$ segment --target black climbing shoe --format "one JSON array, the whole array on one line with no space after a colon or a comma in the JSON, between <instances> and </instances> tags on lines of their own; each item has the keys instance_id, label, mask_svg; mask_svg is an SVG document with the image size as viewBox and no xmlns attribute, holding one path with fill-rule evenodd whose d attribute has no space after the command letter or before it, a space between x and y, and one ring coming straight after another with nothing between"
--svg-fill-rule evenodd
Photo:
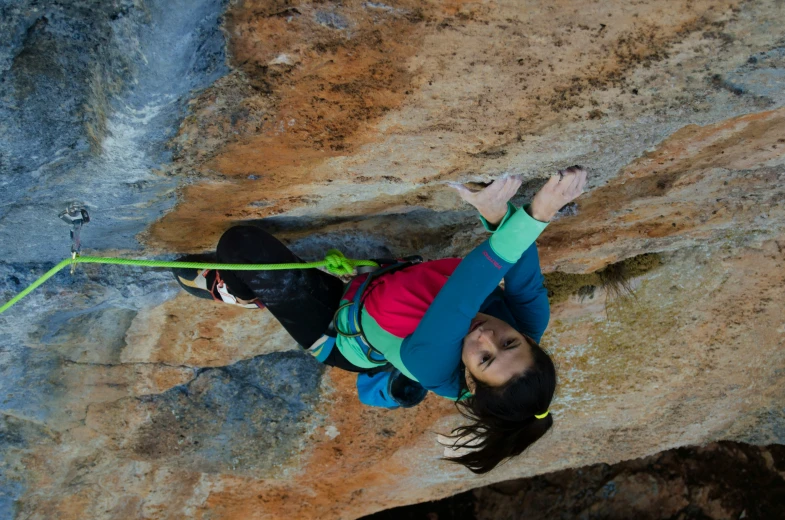
<instances>
[{"instance_id":1,"label":"black climbing shoe","mask_svg":"<svg viewBox=\"0 0 785 520\"><path fill-rule=\"evenodd\" d=\"M212 290L215 284L216 270L211 270L188 268L171 268L175 278L181 287L190 294L201 298L220 301L220 297L213 296ZM217 259L214 253L203 254L189 255L177 259L176 261L183 262L217 263Z\"/></svg>"},{"instance_id":2,"label":"black climbing shoe","mask_svg":"<svg viewBox=\"0 0 785 520\"><path fill-rule=\"evenodd\" d=\"M176 280L185 291L200 298L207 299L252 309L264 309L265 305L256 297L246 298L246 302L237 301L238 297L229 290L225 281L221 279L221 273L216 270L185 268L172 268ZM197 255L187 255L176 260L186 262L217 263L217 259L214 253Z\"/></svg>"}]
</instances>

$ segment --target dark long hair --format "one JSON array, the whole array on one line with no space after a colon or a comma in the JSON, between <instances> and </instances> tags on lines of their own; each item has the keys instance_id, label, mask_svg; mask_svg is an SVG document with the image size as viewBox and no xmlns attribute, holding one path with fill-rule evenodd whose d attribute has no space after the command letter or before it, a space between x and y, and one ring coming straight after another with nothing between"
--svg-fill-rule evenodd
<instances>
[{"instance_id":1,"label":"dark long hair","mask_svg":"<svg viewBox=\"0 0 785 520\"><path fill-rule=\"evenodd\" d=\"M532 349L534 364L524 373L499 387L491 387L478 381L474 395L456 404L461 414L473 423L452 429L452 436L455 440L453 448L470 448L470 452L460 456L446 459L463 465L473 472L479 474L486 473L505 460L518 455L544 435L553 424L552 413L541 419L534 417L548 411L556 386L556 376L554 364L546 352L531 338L526 337Z\"/></svg>"}]
</instances>

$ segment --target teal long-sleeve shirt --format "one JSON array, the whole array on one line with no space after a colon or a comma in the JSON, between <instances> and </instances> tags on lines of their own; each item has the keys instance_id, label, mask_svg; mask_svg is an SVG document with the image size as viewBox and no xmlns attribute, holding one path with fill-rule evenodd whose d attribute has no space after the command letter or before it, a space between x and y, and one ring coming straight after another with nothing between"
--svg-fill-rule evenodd
<instances>
[{"instance_id":1,"label":"teal long-sleeve shirt","mask_svg":"<svg viewBox=\"0 0 785 520\"><path fill-rule=\"evenodd\" d=\"M425 388L445 397L456 399L462 394L463 375L460 369L462 344L471 322L478 312L486 312L502 319L538 342L547 325L549 317L549 307L534 241L548 224L534 219L524 210L508 203L508 212L500 223L494 228L483 219L483 224L492 236L472 250L458 265L441 288L412 334L404 338L397 338L387 333L378 326L372 316L363 314L362 323L366 336L376 349L382 352L387 360L409 377L420 382ZM367 360L359 346L350 338L339 338L339 348L348 360L358 366L365 366ZM505 279L505 288L503 292L497 290L499 282Z\"/></svg>"}]
</instances>

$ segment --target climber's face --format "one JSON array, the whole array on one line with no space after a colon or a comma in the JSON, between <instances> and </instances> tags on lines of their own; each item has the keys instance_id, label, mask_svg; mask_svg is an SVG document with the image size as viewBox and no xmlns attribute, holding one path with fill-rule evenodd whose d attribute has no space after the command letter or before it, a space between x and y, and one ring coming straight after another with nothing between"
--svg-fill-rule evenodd
<instances>
[{"instance_id":1,"label":"climber's face","mask_svg":"<svg viewBox=\"0 0 785 520\"><path fill-rule=\"evenodd\" d=\"M471 378L493 387L502 386L510 380L522 374L533 365L533 356L529 342L524 336L504 321L483 313L478 313L471 323L469 332L464 338L462 348L462 360L472 378L467 377L470 391L474 391Z\"/></svg>"}]
</instances>

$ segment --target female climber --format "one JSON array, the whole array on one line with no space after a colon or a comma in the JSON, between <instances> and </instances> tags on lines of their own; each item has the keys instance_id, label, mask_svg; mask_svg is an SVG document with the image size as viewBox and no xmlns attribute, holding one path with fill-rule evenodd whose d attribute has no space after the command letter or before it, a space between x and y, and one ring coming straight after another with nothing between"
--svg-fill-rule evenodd
<instances>
[{"instance_id":1,"label":"female climber","mask_svg":"<svg viewBox=\"0 0 785 520\"><path fill-rule=\"evenodd\" d=\"M358 397L367 404L391 408L414 406L430 391L454 400L469 424L454 429L450 438L455 456L449 458L476 473L486 473L508 458L516 456L541 437L554 422L549 407L557 381L552 359L537 345L549 321L549 305L534 242L560 208L581 195L587 173L577 165L553 175L527 206L518 209L510 201L522 183L518 176L504 176L476 193L459 184L452 185L463 199L478 210L483 225L492 235L463 258L449 258L424 262L417 258L379 261L381 268L357 275L346 287L339 278L316 269L273 271L197 271L193 269L174 269L176 278L186 291L198 296L254 308L267 308L299 344L324 364L358 373ZM213 255L189 255L180 261L235 263L297 263L304 262L269 233L253 226L236 226L224 232Z\"/></svg>"}]
</instances>

